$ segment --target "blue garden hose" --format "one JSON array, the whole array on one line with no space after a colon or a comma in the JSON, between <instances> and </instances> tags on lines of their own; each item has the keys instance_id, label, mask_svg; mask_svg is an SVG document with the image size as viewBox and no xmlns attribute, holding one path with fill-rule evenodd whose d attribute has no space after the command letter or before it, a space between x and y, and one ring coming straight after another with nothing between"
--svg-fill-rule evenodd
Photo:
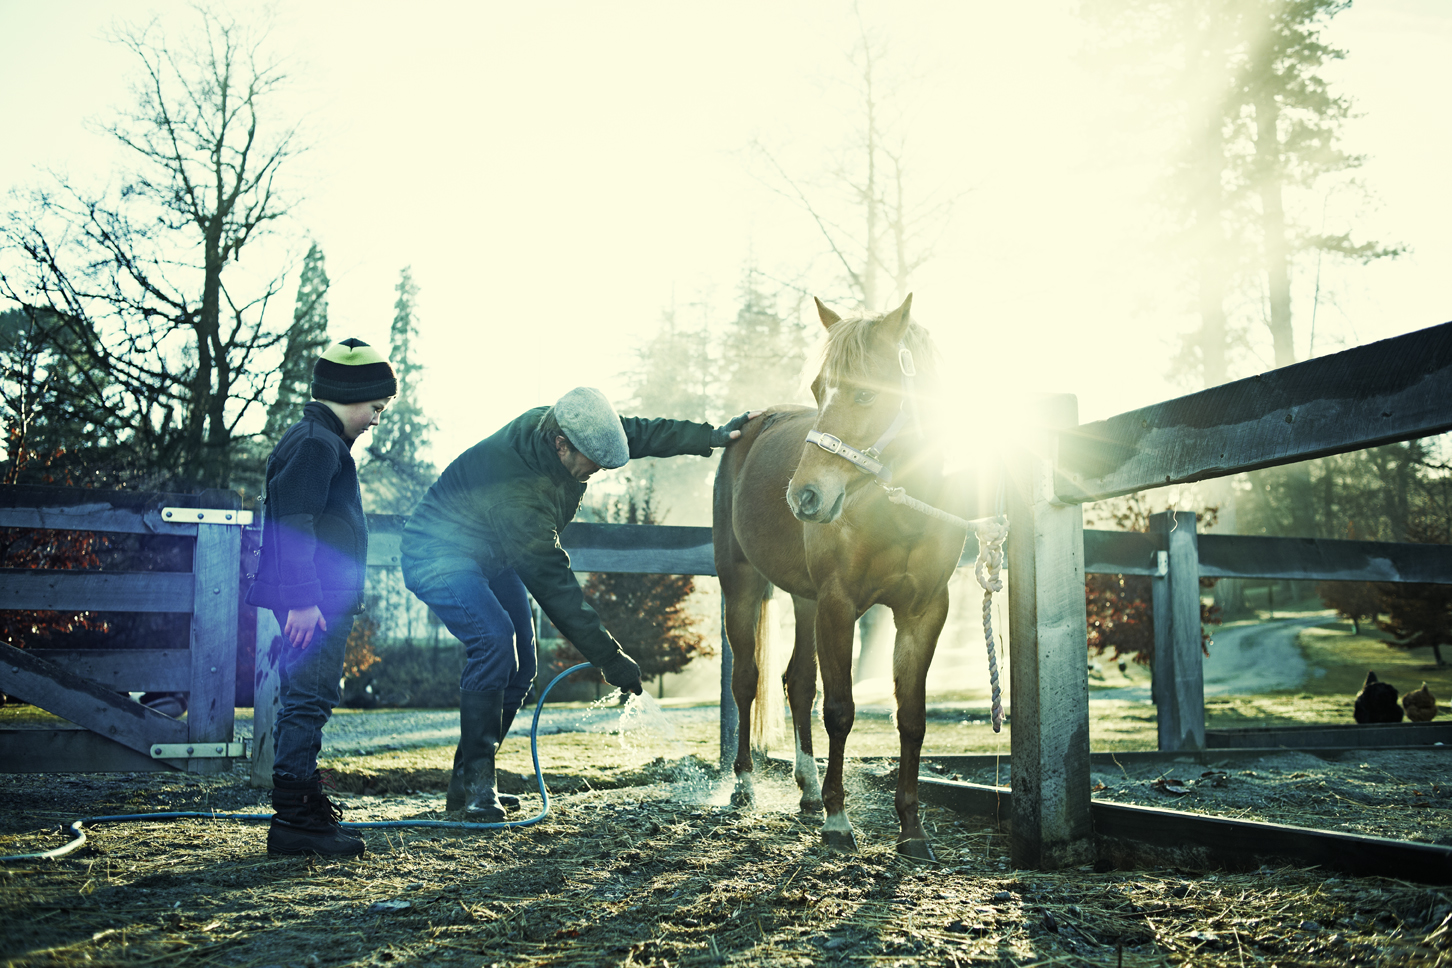
<instances>
[{"instance_id":1,"label":"blue garden hose","mask_svg":"<svg viewBox=\"0 0 1452 968\"><path fill-rule=\"evenodd\" d=\"M549 798L540 766L537 741L539 720L546 697L552 688L567 676L590 667L591 663L581 663L567 669L556 676L542 692L537 702L530 733L532 758L543 807L536 816L523 820L482 823L425 820L379 821L340 824L343 828L354 829L387 828L448 828L466 830L486 830L533 826L546 818L549 812ZM0 863L17 861L59 858L83 846L88 841L82 825L115 822L168 820L188 818L237 820L247 822L271 821L273 814L239 814L204 812L154 812L150 813L98 816L79 819L61 828L75 838L67 844L49 851L0 857Z\"/></svg>"}]
</instances>

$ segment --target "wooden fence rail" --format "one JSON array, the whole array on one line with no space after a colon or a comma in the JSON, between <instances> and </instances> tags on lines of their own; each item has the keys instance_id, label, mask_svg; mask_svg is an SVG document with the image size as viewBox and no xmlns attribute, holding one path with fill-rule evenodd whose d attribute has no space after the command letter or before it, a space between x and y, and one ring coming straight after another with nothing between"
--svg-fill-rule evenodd
<instances>
[{"instance_id":1,"label":"wooden fence rail","mask_svg":"<svg viewBox=\"0 0 1452 968\"><path fill-rule=\"evenodd\" d=\"M1170 484L1193 482L1439 434L1452 428L1452 406L1447 395L1452 384L1452 321L1448 323L1286 367L1087 424L1059 431L1055 489L1060 502L1084 503Z\"/></svg>"}]
</instances>

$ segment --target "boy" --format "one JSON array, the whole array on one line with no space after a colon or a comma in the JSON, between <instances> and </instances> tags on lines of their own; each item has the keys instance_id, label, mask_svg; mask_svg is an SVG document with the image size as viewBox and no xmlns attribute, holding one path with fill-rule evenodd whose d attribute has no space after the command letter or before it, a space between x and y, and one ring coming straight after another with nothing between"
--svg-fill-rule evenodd
<instances>
[{"instance_id":1,"label":"boy","mask_svg":"<svg viewBox=\"0 0 1452 968\"><path fill-rule=\"evenodd\" d=\"M354 615L361 611L367 559L367 529L351 444L374 425L398 389L389 361L366 343L351 337L333 345L315 363L311 390L314 400L306 405L303 418L284 433L267 460L263 543L256 581L248 596L248 603L273 610L286 642L280 664L280 708L274 728L275 742L273 816L267 840L269 854L362 855L365 842L340 828L341 812L322 791L317 765L322 730L339 698L344 652Z\"/></svg>"}]
</instances>

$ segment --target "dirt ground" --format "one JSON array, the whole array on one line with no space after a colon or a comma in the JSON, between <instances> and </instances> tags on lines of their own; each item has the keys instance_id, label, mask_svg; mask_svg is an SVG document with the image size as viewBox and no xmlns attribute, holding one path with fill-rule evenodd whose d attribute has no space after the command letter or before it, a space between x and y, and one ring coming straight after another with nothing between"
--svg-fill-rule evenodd
<instances>
[{"instance_id":1,"label":"dirt ground","mask_svg":"<svg viewBox=\"0 0 1452 968\"><path fill-rule=\"evenodd\" d=\"M897 857L892 799L861 770L850 776L849 809L859 832L859 853L837 854L820 845L818 819L796 814L797 791L788 777L764 777L752 809L727 806L729 787L715 773L716 735L699 725L661 737L568 733L541 738L541 761L552 793L549 817L533 827L481 834L435 829L368 830L366 857L349 863L266 857L263 824L204 819L98 825L84 848L61 859L0 866L0 953L6 965L360 966L365 965L889 965L1444 964L1452 959L1452 891L1388 879L1329 878L1314 870L1277 869L1239 875L1160 869L1100 873L1087 869L1050 873L1010 870L1004 837L974 819L927 807L926 819L940 863L920 866ZM1201 805L1278 819L1324 797L1340 797L1331 818L1361 829L1381 818L1412 815L1440 840L1451 830L1452 803L1430 753L1367 754L1367 767L1290 753L1290 760L1236 765L1225 788L1186 774ZM265 791L250 789L240 766L233 775L205 778L163 774L0 777L0 853L31 852L65 843L56 825L84 816L159 810L266 813ZM433 748L330 760L350 820L438 818L449 749ZM1165 805L1150 776L1098 774L1102 795ZM502 784L521 791L530 764L524 739L503 750ZM867 719L853 732L862 747L890 748L891 724ZM1259 804L1213 799L1259 790ZM944 744L963 726L934 724ZM525 793L525 817L539 812L539 796Z\"/></svg>"},{"instance_id":2,"label":"dirt ground","mask_svg":"<svg viewBox=\"0 0 1452 968\"><path fill-rule=\"evenodd\" d=\"M214 965L223 968L402 965L537 966L885 965L900 966L1398 965L1452 965L1452 887L1284 868L1237 874L1161 868L1102 872L1087 868L1049 873L1011 869L1005 836L978 820L931 806L923 810L939 863L916 865L895 854L892 796L874 779L885 767L867 762L849 772L849 809L858 832L859 852L843 855L820 845L820 818L798 815L796 786L785 775L763 775L753 808L730 807L730 784L716 773L718 731L699 717L678 727L647 716L615 734L570 731L540 738L541 762L551 794L549 816L532 826L497 832L397 828L366 830L367 855L349 862L267 858L264 823L191 819L93 825L86 846L58 860L0 863L0 965ZM1452 762L1447 751L1371 751L1327 761L1303 752L1205 765L1177 762L1094 767L1095 797L1444 844L1452 843ZM61 824L86 816L168 810L268 814L266 792L250 788L241 764L230 776L192 777L176 774L0 775L0 855L62 846ZM430 747L326 759L349 820L439 819L452 748ZM1207 701L1209 726L1348 721L1350 696L1317 685L1345 678L1335 649L1350 638L1302 641L1309 665L1329 668L1299 691ZM1008 753L1012 726L994 735L979 714L946 704L930 716L926 754ZM1142 702L1094 700L1090 741L1097 751L1153 748L1154 708ZM523 818L540 812L526 738L521 735L501 751L501 786L524 798ZM896 732L885 715L862 715L848 750L861 757L896 755ZM997 766L962 777L979 783L1008 779ZM1354 661L1384 659L1386 647L1367 641Z\"/></svg>"}]
</instances>

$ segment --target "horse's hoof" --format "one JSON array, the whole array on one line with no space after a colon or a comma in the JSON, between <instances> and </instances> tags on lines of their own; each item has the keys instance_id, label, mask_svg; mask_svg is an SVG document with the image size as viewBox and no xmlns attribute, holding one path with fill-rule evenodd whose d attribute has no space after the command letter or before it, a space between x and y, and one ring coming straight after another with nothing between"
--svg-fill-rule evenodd
<instances>
[{"instance_id":1,"label":"horse's hoof","mask_svg":"<svg viewBox=\"0 0 1452 968\"><path fill-rule=\"evenodd\" d=\"M751 806L754 801L754 797L751 792L738 789L732 792L730 800L731 805L738 808Z\"/></svg>"},{"instance_id":2,"label":"horse's hoof","mask_svg":"<svg viewBox=\"0 0 1452 968\"><path fill-rule=\"evenodd\" d=\"M822 799L802 799L799 805L800 813L805 814L821 814L825 808Z\"/></svg>"},{"instance_id":3,"label":"horse's hoof","mask_svg":"<svg viewBox=\"0 0 1452 968\"><path fill-rule=\"evenodd\" d=\"M910 839L897 843L897 852L901 855L916 860L935 863L937 859L928 842L924 839Z\"/></svg>"},{"instance_id":4,"label":"horse's hoof","mask_svg":"<svg viewBox=\"0 0 1452 968\"><path fill-rule=\"evenodd\" d=\"M827 830L822 832L823 842L831 849L844 852L856 852L858 847L852 830Z\"/></svg>"}]
</instances>

